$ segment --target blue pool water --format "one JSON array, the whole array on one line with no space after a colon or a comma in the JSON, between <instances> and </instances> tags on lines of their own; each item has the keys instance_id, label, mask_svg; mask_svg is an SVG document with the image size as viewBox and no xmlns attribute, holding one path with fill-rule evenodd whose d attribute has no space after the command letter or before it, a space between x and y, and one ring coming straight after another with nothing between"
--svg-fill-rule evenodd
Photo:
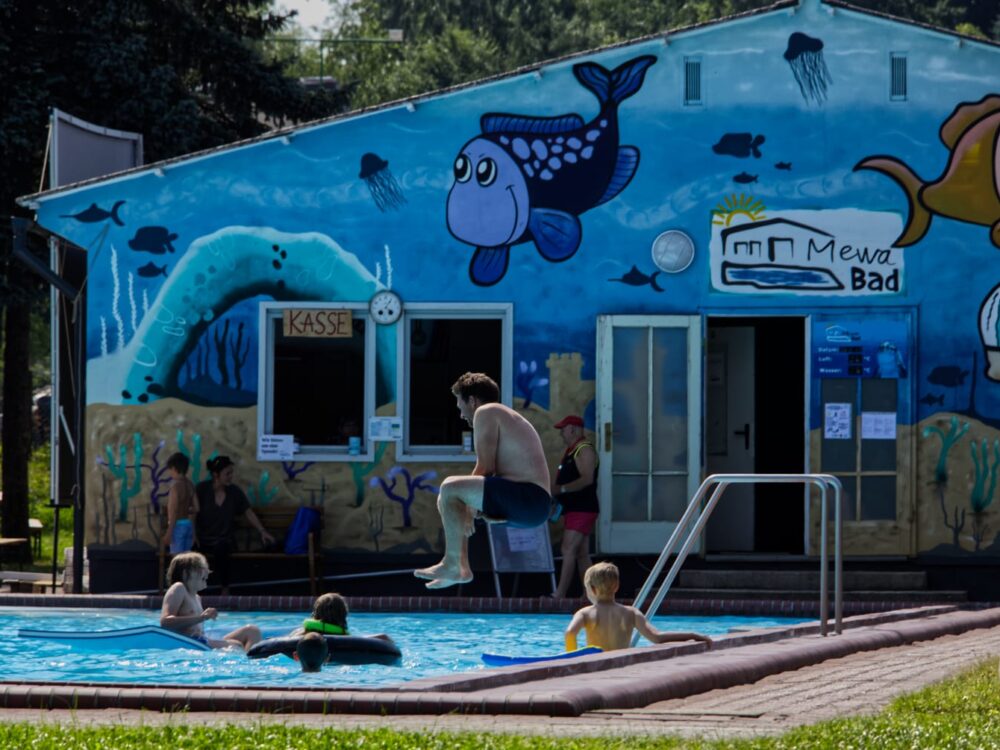
<instances>
[{"instance_id":1,"label":"blue pool water","mask_svg":"<svg viewBox=\"0 0 1000 750\"><path fill-rule=\"evenodd\" d=\"M158 623L158 612L142 610L24 609L0 607L0 663L4 680L31 682L40 681L290 687L379 687L416 679L484 669L480 656L482 652L516 655L546 655L561 651L569 615L533 615L446 613L351 613L351 634L384 632L390 634L404 652L401 666L326 666L321 673L303 674L295 661L283 656L250 661L240 650L193 651L187 650L93 652L41 640L17 638L18 628L88 631L114 629ZM726 617L669 617L654 617L653 624L660 630L693 631L712 636L726 634L733 628L782 627L808 620L801 618ZM258 624L266 637L286 635L309 613L223 612L215 622L206 623L209 634L219 636L245 623Z\"/></svg>"}]
</instances>

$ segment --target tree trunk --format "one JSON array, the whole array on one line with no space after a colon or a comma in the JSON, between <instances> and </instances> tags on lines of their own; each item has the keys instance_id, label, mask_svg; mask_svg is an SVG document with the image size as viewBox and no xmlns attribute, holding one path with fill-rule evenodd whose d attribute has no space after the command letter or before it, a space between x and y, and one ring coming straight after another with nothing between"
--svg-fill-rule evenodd
<instances>
[{"instance_id":1,"label":"tree trunk","mask_svg":"<svg viewBox=\"0 0 1000 750\"><path fill-rule=\"evenodd\" d=\"M2 488L3 494L1 531L4 537L28 537L29 500L28 495L28 467L31 445L32 411L32 387L29 363L30 319L30 304L23 294L11 294L6 303L4 313L4 362L2 444ZM7 273L8 289L26 290L31 282L26 271L13 259L8 265Z\"/></svg>"}]
</instances>

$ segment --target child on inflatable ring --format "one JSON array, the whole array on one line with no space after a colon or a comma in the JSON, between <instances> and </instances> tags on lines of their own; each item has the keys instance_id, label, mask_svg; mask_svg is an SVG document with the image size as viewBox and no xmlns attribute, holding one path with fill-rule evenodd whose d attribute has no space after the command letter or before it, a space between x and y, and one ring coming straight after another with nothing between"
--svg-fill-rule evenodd
<instances>
[{"instance_id":1,"label":"child on inflatable ring","mask_svg":"<svg viewBox=\"0 0 1000 750\"><path fill-rule=\"evenodd\" d=\"M349 635L347 620L349 612L347 602L341 595L331 592L318 597L314 603L311 617L305 620L302 627L295 629L290 635L304 635L308 633L318 633L324 635ZM367 637L383 640L389 643L395 643L387 634L379 633Z\"/></svg>"}]
</instances>

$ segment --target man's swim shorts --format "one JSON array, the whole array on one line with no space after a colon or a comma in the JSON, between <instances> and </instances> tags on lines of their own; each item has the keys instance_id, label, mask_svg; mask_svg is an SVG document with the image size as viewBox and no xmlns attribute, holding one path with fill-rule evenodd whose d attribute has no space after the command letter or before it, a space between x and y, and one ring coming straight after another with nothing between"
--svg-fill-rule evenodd
<instances>
[{"instance_id":1,"label":"man's swim shorts","mask_svg":"<svg viewBox=\"0 0 1000 750\"><path fill-rule=\"evenodd\" d=\"M486 477L483 492L483 514L490 518L502 520L512 527L527 528L539 526L547 520L550 512L551 497L548 492L536 484L528 482L515 482L499 477Z\"/></svg>"}]
</instances>

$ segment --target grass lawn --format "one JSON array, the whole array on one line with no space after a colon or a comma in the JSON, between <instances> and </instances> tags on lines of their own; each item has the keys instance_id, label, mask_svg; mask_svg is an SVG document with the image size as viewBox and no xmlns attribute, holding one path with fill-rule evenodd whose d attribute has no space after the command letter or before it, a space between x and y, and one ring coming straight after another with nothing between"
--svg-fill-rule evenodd
<instances>
[{"instance_id":1,"label":"grass lawn","mask_svg":"<svg viewBox=\"0 0 1000 750\"><path fill-rule=\"evenodd\" d=\"M747 749L754 748L849 748L883 750L922 748L1000 748L1000 685L996 658L956 677L900 699L876 716L827 722L795 730L776 738L709 742L638 738L563 739L487 734L461 734L397 732L391 730L365 731L319 730L260 723L249 717L244 723L217 728L198 726L197 715L178 718L175 725L166 727L143 727L75 728L71 725L0 724L0 747L63 750L67 748L113 748L117 750L164 748L186 748L266 750L337 750L344 748L419 750L606 750L647 750L663 748Z\"/></svg>"}]
</instances>

